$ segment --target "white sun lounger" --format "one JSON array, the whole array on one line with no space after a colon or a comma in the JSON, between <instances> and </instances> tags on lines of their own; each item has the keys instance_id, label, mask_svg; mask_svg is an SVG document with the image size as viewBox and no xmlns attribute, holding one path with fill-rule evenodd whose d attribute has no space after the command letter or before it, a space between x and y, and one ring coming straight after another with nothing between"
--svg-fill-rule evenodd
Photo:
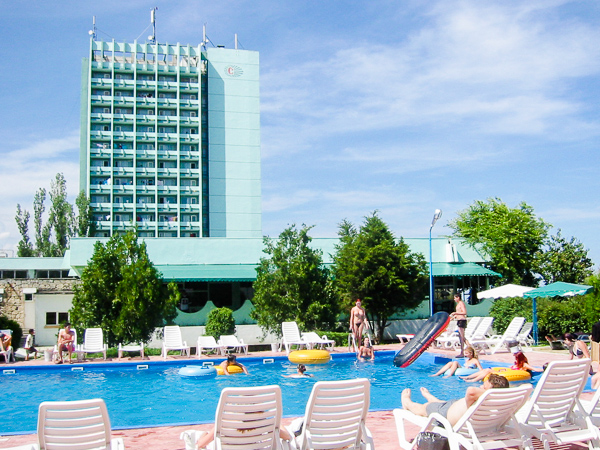
<instances>
[{"instance_id":1,"label":"white sun lounger","mask_svg":"<svg viewBox=\"0 0 600 450\"><path fill-rule=\"evenodd\" d=\"M185 355L190 358L190 348L185 341L182 340L181 330L179 326L164 326L163 342L162 355L165 361L167 359L168 351L171 350L180 350L182 356Z\"/></svg>"}]
</instances>

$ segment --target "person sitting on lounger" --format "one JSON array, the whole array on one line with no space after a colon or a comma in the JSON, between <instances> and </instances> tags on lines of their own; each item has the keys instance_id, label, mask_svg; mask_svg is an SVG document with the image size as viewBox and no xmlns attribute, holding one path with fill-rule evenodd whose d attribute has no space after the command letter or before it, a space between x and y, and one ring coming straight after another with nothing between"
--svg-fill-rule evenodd
<instances>
[{"instance_id":1,"label":"person sitting on lounger","mask_svg":"<svg viewBox=\"0 0 600 450\"><path fill-rule=\"evenodd\" d=\"M402 407L416 415L426 417L435 412L443 416L454 426L467 410L470 406L474 404L485 391L491 388L508 388L509 384L507 379L497 374L491 374L489 378L484 382L483 387L475 387L471 386L467 388L464 398L454 400L446 401L441 400L432 395L424 386L420 390L428 403L422 404L411 401L411 390L408 388L402 392Z\"/></svg>"},{"instance_id":2,"label":"person sitting on lounger","mask_svg":"<svg viewBox=\"0 0 600 450\"><path fill-rule=\"evenodd\" d=\"M524 370L530 372L542 372L544 369L539 369L532 366L528 363L528 359L523 352L518 352L514 354L515 359L514 364L509 368L512 370ZM483 380L489 374L493 373L493 369L487 368L479 371L471 375L460 378L468 382L475 382Z\"/></svg>"},{"instance_id":3,"label":"person sitting on lounger","mask_svg":"<svg viewBox=\"0 0 600 450\"><path fill-rule=\"evenodd\" d=\"M375 360L374 359L374 351L372 345L368 336L365 336L363 340L363 344L360 346L358 355L358 359L362 361L366 358L370 358L371 361Z\"/></svg>"},{"instance_id":4,"label":"person sitting on lounger","mask_svg":"<svg viewBox=\"0 0 600 450\"><path fill-rule=\"evenodd\" d=\"M242 364L237 362L236 360L236 356L232 354L230 354L225 361L223 361L220 365L223 369L223 370L226 375L230 375L228 368L230 366L236 366L240 367L245 374L248 374L248 371L246 367Z\"/></svg>"},{"instance_id":5,"label":"person sitting on lounger","mask_svg":"<svg viewBox=\"0 0 600 450\"><path fill-rule=\"evenodd\" d=\"M474 348L469 346L464 349L465 357L464 367L467 368L483 370L482 366L478 359L476 352ZM458 361L449 361L436 373L431 376L438 376L446 373L446 377L449 377L453 375L459 367L462 367Z\"/></svg>"},{"instance_id":6,"label":"person sitting on lounger","mask_svg":"<svg viewBox=\"0 0 600 450\"><path fill-rule=\"evenodd\" d=\"M62 365L63 361L62 352L67 350L69 363L73 362L71 359L72 353L75 349L75 334L73 330L71 330L71 325L68 321L64 326L64 329L60 330L58 337L57 348L58 352L57 363Z\"/></svg>"},{"instance_id":7,"label":"person sitting on lounger","mask_svg":"<svg viewBox=\"0 0 600 450\"><path fill-rule=\"evenodd\" d=\"M12 339L12 335L7 333L1 332L0 330L0 350L2 351L6 351L10 346L11 348Z\"/></svg>"}]
</instances>

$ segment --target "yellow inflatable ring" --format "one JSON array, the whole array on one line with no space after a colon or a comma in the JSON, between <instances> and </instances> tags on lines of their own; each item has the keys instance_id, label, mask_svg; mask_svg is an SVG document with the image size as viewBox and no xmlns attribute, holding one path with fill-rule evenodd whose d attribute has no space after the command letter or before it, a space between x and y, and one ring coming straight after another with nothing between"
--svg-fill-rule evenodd
<instances>
[{"instance_id":1,"label":"yellow inflatable ring","mask_svg":"<svg viewBox=\"0 0 600 450\"><path fill-rule=\"evenodd\" d=\"M236 365L230 365L229 367L228 365L228 370L229 374L234 374L243 373L243 369L240 367ZM217 375L225 375L225 373L223 367L219 365L216 366Z\"/></svg>"},{"instance_id":2,"label":"yellow inflatable ring","mask_svg":"<svg viewBox=\"0 0 600 450\"><path fill-rule=\"evenodd\" d=\"M491 370L495 373L507 378L508 381L521 381L528 380L532 377L529 371L523 370L516 370L504 367L496 367ZM489 376L489 375L484 378L485 381Z\"/></svg>"},{"instance_id":3,"label":"yellow inflatable ring","mask_svg":"<svg viewBox=\"0 0 600 450\"><path fill-rule=\"evenodd\" d=\"M323 364L329 362L331 358L330 353L326 350L300 350L291 352L288 357L289 361L295 364Z\"/></svg>"}]
</instances>

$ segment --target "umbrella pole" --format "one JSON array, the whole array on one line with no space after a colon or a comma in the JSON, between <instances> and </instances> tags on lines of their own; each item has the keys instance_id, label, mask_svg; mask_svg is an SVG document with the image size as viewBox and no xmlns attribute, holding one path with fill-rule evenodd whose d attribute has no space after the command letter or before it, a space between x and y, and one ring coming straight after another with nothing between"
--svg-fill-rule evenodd
<instances>
[{"instance_id":1,"label":"umbrella pole","mask_svg":"<svg viewBox=\"0 0 600 450\"><path fill-rule=\"evenodd\" d=\"M537 314L537 310L536 297L532 297L533 304L532 302L533 316L533 339L535 343L535 345L538 345L538 327Z\"/></svg>"}]
</instances>

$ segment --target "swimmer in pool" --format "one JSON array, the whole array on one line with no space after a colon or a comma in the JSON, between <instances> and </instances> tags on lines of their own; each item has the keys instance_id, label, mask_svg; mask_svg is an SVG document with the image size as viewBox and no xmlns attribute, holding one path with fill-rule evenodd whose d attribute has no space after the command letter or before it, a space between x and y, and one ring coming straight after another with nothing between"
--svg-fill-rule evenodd
<instances>
[{"instance_id":1,"label":"swimmer in pool","mask_svg":"<svg viewBox=\"0 0 600 450\"><path fill-rule=\"evenodd\" d=\"M492 388L508 388L509 384L507 379L497 374L491 374L489 378L484 382L483 388L471 386L467 388L464 398L454 400L446 401L441 400L432 395L426 388L421 387L421 393L428 402L424 404L415 403L411 399L411 390L407 388L402 393L402 405L403 409L410 411L418 416L427 417L434 412L438 413L447 419L453 427L470 406L474 404L485 391Z\"/></svg>"},{"instance_id":2,"label":"swimmer in pool","mask_svg":"<svg viewBox=\"0 0 600 450\"><path fill-rule=\"evenodd\" d=\"M454 375L455 371L460 367L483 370L482 366L478 359L478 357L474 348L469 346L464 349L465 359L464 366L461 366L458 361L451 361L447 363L436 373L431 376L439 376L447 372L446 377Z\"/></svg>"},{"instance_id":3,"label":"swimmer in pool","mask_svg":"<svg viewBox=\"0 0 600 450\"><path fill-rule=\"evenodd\" d=\"M245 374L248 374L248 371L246 367L242 364L237 362L236 360L236 356L232 354L230 354L225 361L223 361L220 365L223 369L224 374L226 375L230 375L228 368L230 366L236 366L240 367Z\"/></svg>"},{"instance_id":4,"label":"swimmer in pool","mask_svg":"<svg viewBox=\"0 0 600 450\"><path fill-rule=\"evenodd\" d=\"M298 364L297 368L297 372L296 374L288 375L284 375L285 377L294 378L298 378L311 377L314 375L306 373L306 366L303 364Z\"/></svg>"},{"instance_id":5,"label":"swimmer in pool","mask_svg":"<svg viewBox=\"0 0 600 450\"><path fill-rule=\"evenodd\" d=\"M363 340L363 342L359 349L358 358L361 362L365 360L365 358L369 358L372 362L374 359L374 351L370 341L370 338L366 335Z\"/></svg>"}]
</instances>

